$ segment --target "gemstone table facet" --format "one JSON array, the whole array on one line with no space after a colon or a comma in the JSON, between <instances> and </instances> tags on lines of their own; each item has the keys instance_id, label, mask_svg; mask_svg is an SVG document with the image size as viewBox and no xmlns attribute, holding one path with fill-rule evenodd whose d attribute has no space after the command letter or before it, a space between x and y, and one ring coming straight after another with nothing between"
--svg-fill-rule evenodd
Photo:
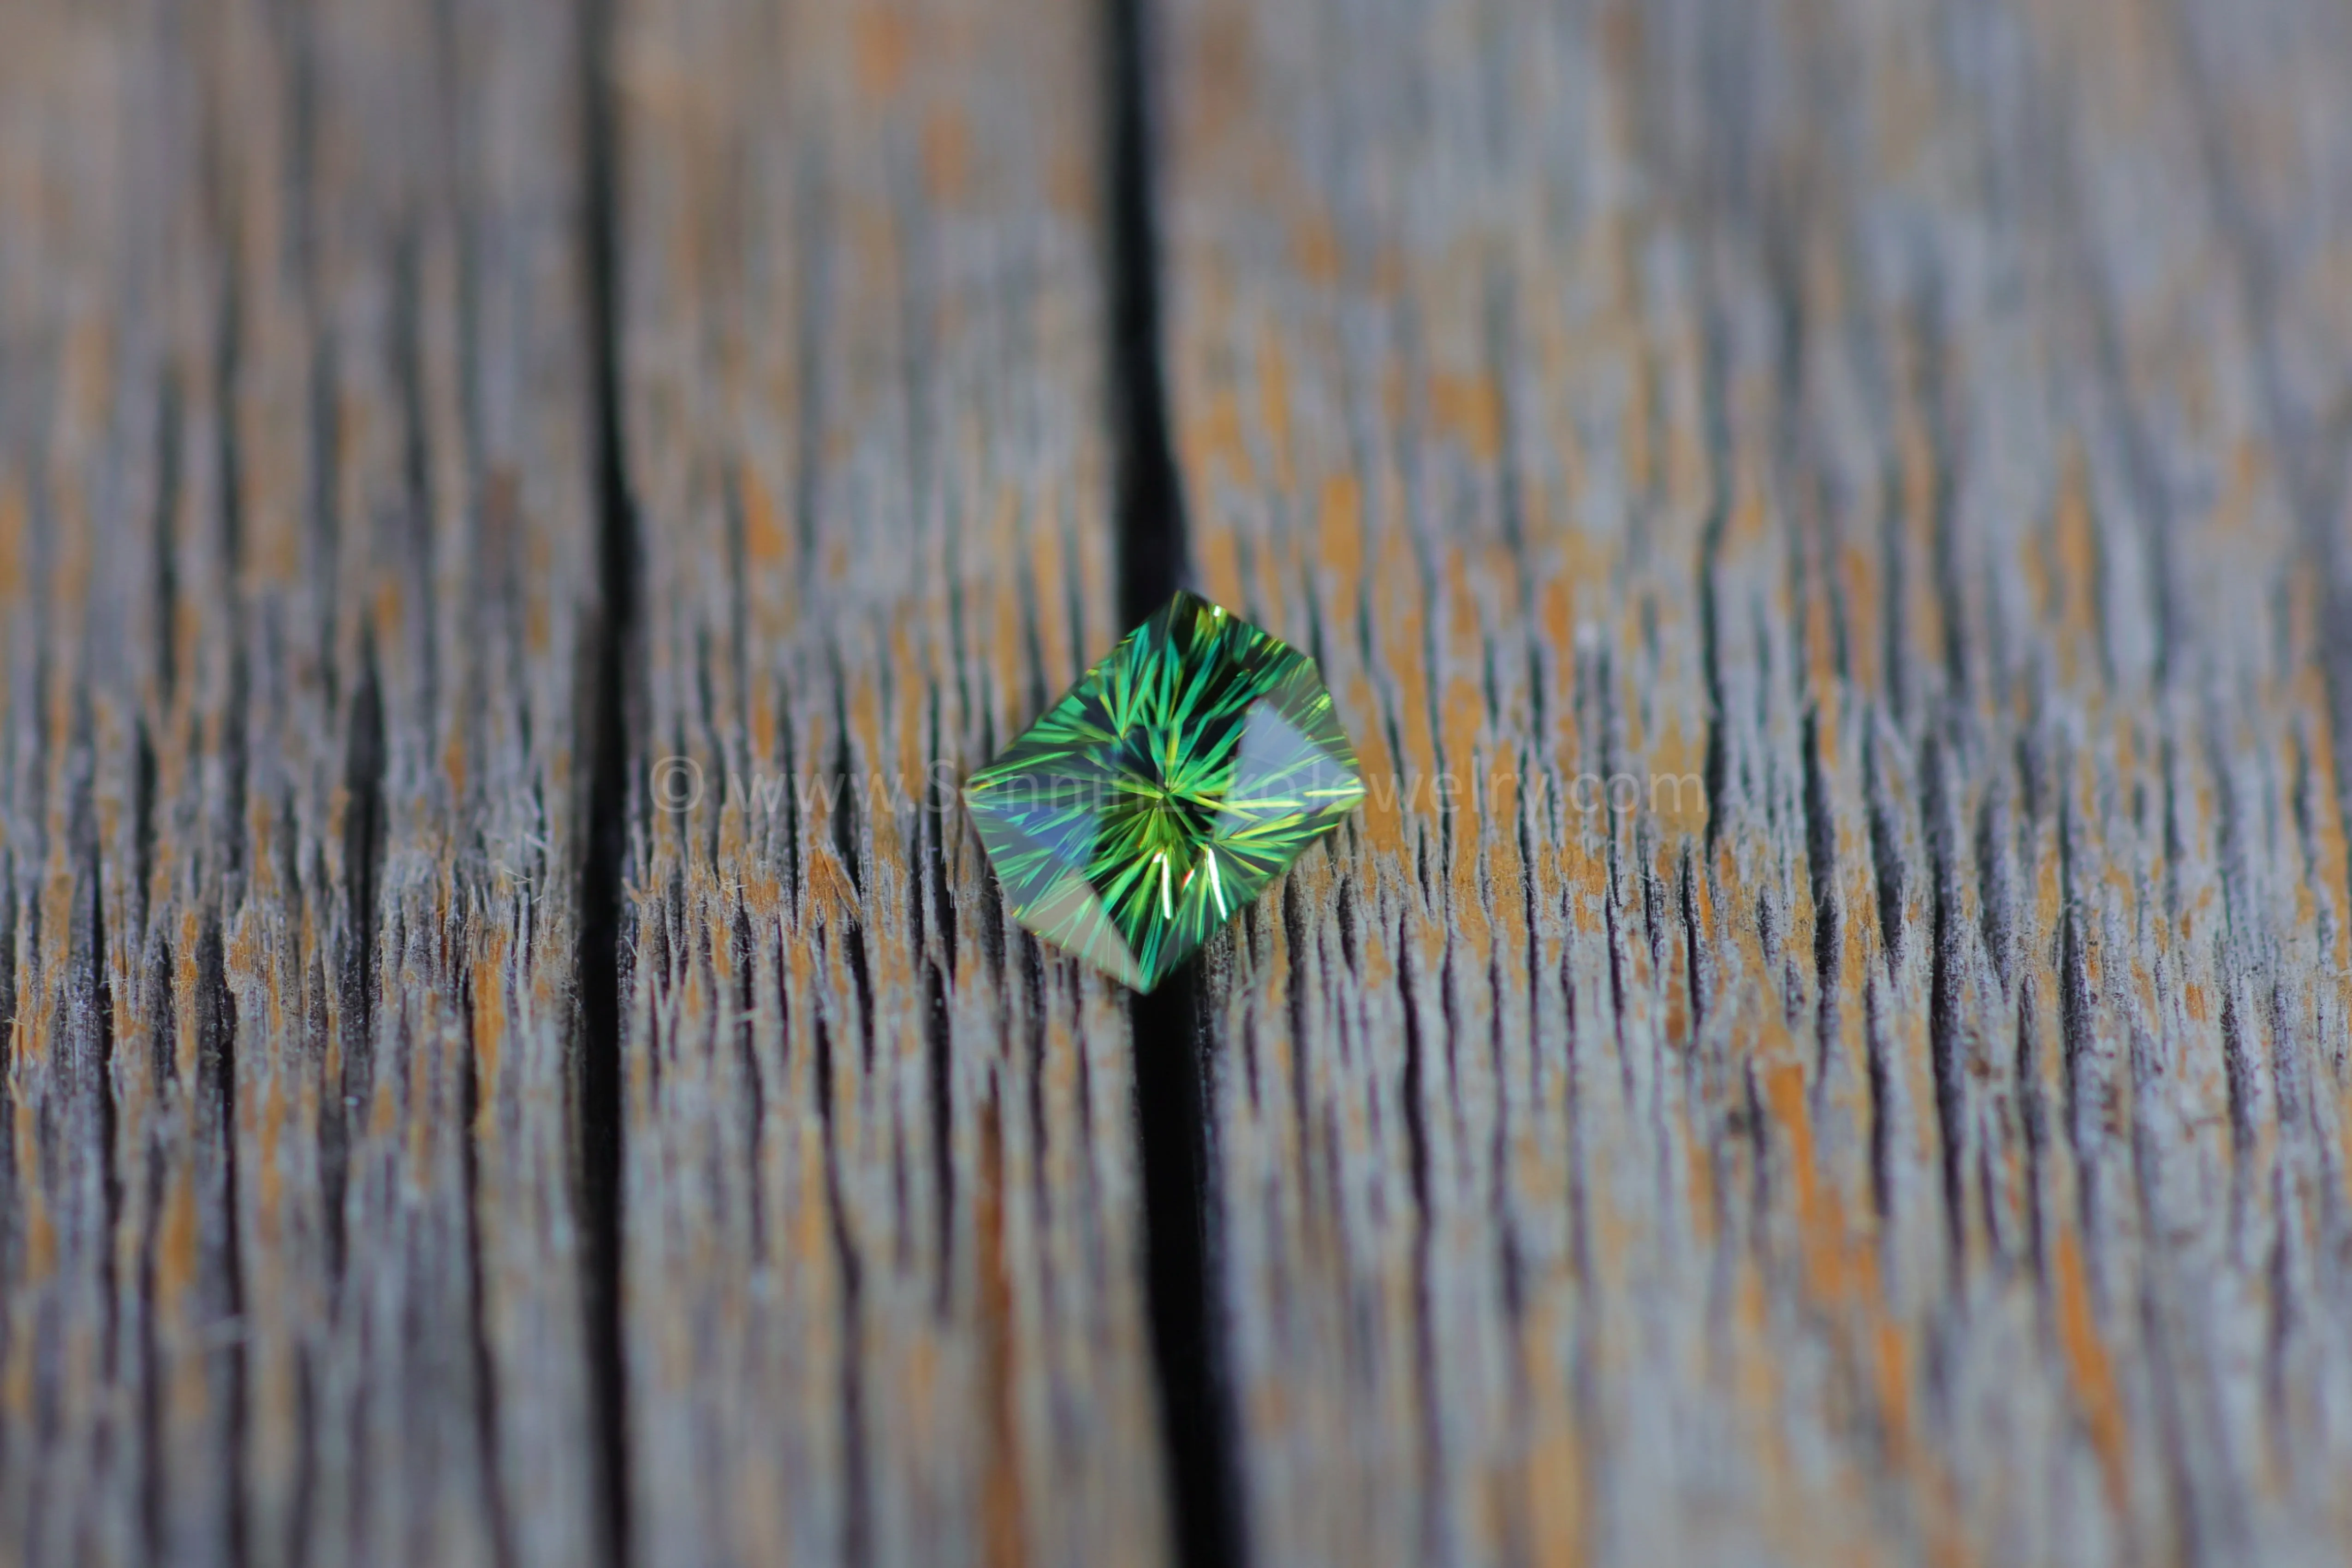
<instances>
[{"instance_id":1,"label":"gemstone table facet","mask_svg":"<svg viewBox=\"0 0 2352 1568\"><path fill-rule=\"evenodd\" d=\"M1023 734L965 783L964 799L1016 920L1044 939L1077 953L1127 984L1146 993L1360 803L1364 792L1357 760L1312 658L1195 595L1179 592L1165 608L1136 628Z\"/></svg>"}]
</instances>

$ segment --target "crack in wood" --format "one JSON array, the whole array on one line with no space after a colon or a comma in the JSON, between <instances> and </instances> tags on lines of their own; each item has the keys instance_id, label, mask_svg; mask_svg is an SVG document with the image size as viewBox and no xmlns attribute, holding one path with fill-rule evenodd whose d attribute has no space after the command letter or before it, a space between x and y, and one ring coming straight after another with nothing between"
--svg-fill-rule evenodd
<instances>
[{"instance_id":1,"label":"crack in wood","mask_svg":"<svg viewBox=\"0 0 2352 1568\"><path fill-rule=\"evenodd\" d=\"M1215 1235L1219 1198L1206 1138L1220 1079L1200 1016L1203 959L1197 954L1171 973L1152 995L1130 999L1137 1123L1148 1249L1146 1275L1160 1410L1178 1559L1194 1566L1244 1562L1239 1456L1223 1337ZM1183 497L1170 441L1160 342L1160 259L1156 229L1151 0L1103 0L1108 14L1102 94L1106 106L1111 410L1117 477L1114 510L1121 624L1137 625L1194 580L1186 542Z\"/></svg>"},{"instance_id":2,"label":"crack in wood","mask_svg":"<svg viewBox=\"0 0 2352 1568\"><path fill-rule=\"evenodd\" d=\"M589 703L590 775L575 990L579 1002L581 1190L587 1242L581 1252L602 1513L595 1531L609 1568L629 1568L634 1554L629 1369L624 1352L625 1109L623 1078L625 977L635 971L623 943L628 915L624 877L630 830L629 725L638 546L623 421L619 232L620 121L614 79L615 0L581 0L579 86L585 187L580 219L586 279L594 429L598 616Z\"/></svg>"}]
</instances>

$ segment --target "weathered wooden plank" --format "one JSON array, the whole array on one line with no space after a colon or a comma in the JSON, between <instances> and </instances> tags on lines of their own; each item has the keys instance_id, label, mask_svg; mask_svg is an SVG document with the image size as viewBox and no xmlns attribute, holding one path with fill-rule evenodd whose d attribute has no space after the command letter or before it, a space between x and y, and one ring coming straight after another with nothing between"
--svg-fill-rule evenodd
<instances>
[{"instance_id":1,"label":"weathered wooden plank","mask_svg":"<svg viewBox=\"0 0 2352 1568\"><path fill-rule=\"evenodd\" d=\"M696 2L623 5L614 48L620 107L623 410L643 594L634 697L622 1215L633 1534L641 1562L1126 1562L1163 1558L1167 1526L1143 1298L1142 1224L1125 994L1011 926L954 787L1113 638L1094 6L1066 0L1003 7L956 0L850 6Z\"/></svg>"},{"instance_id":2,"label":"weathered wooden plank","mask_svg":"<svg viewBox=\"0 0 2352 1568\"><path fill-rule=\"evenodd\" d=\"M1263 1561L2342 1560L2352 1548L2352 539L2342 454L2352 403L2351 28L2326 6L1783 0L1522 8L1463 0L1174 1L1165 20L1171 368L1203 585L1318 654L1375 776L1368 812L1210 953L1213 1314L1232 1382L1245 1534ZM621 1051L623 1453L638 1561L1160 1558L1171 1545L1141 1283L1143 1210L1128 1000L1008 925L951 788L1111 637L1097 47L1091 5L623 4L614 36L619 394L634 588L621 1041L584 1039L576 999L601 627L583 16L570 4L15 3L0 71L0 1560L581 1562L608 1543L583 1252L583 1050Z\"/></svg>"},{"instance_id":3,"label":"weathered wooden plank","mask_svg":"<svg viewBox=\"0 0 2352 1568\"><path fill-rule=\"evenodd\" d=\"M595 1526L572 1126L583 650L596 610L576 16L563 4L274 7L221 4L11 6L0 271L0 384L6 411L0 532L6 791L0 848L7 1180L0 1197L0 1538L20 1562L583 1561Z\"/></svg>"},{"instance_id":4,"label":"weathered wooden plank","mask_svg":"<svg viewBox=\"0 0 2352 1568\"><path fill-rule=\"evenodd\" d=\"M2139 4L1510 7L1406 0L1272 8L1201 0L1171 5L1168 93L1169 358L1198 566L1213 595L1315 648L1375 778L1361 824L1304 865L1211 964L1218 1219L1249 1534L1267 1560L2338 1560L2347 1458L2345 809L2341 456L2322 452L2352 378L2336 173L2352 144L2322 81L2344 59L2341 21L2283 0L2243 26Z\"/></svg>"}]
</instances>

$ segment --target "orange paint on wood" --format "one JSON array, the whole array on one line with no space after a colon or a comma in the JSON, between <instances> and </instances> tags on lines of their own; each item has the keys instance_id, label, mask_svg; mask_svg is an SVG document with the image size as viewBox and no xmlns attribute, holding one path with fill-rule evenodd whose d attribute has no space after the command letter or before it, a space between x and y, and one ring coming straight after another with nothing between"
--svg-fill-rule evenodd
<instances>
[{"instance_id":1,"label":"orange paint on wood","mask_svg":"<svg viewBox=\"0 0 2352 1568\"><path fill-rule=\"evenodd\" d=\"M1790 1170L1808 1289L1816 1300L1841 1302L1848 1294L1846 1226L1833 1191L1824 1188L1819 1174L1811 1110L1804 1092L1803 1073L1795 1058L1785 1026L1769 1005L1748 1019L1747 1027L1762 1035L1759 1054L1766 1062L1759 1069L1766 1107L1789 1141Z\"/></svg>"},{"instance_id":2,"label":"orange paint on wood","mask_svg":"<svg viewBox=\"0 0 2352 1568\"><path fill-rule=\"evenodd\" d=\"M26 503L21 482L14 471L0 473L0 605L11 604L22 597L26 579Z\"/></svg>"},{"instance_id":3,"label":"orange paint on wood","mask_svg":"<svg viewBox=\"0 0 2352 1568\"><path fill-rule=\"evenodd\" d=\"M1046 153L1045 191L1048 207L1059 216L1082 223L1091 219L1097 196L1097 176L1090 161L1076 148L1066 145L1054 148Z\"/></svg>"},{"instance_id":4,"label":"orange paint on wood","mask_svg":"<svg viewBox=\"0 0 2352 1568\"><path fill-rule=\"evenodd\" d=\"M2080 678L2085 661L2094 657L2100 630L2096 605L2097 549L2091 503L2087 466L2077 440L2068 437L2053 521L2058 562L2059 646L2062 677L2071 685Z\"/></svg>"},{"instance_id":5,"label":"orange paint on wood","mask_svg":"<svg viewBox=\"0 0 2352 1568\"><path fill-rule=\"evenodd\" d=\"M1376 855L1392 861L1403 854L1402 808L1396 761L1389 747L1386 728L1379 722L1379 708L1370 679L1360 671L1335 693L1349 735L1355 745L1367 789L1360 820Z\"/></svg>"},{"instance_id":6,"label":"orange paint on wood","mask_svg":"<svg viewBox=\"0 0 2352 1568\"><path fill-rule=\"evenodd\" d=\"M506 931L493 926L483 929L472 966L473 1045L476 1061L476 1081L480 1087L475 1126L477 1137L488 1134L498 1105L502 1052L509 1026L504 976L508 950ZM731 957L732 944L721 942L715 945Z\"/></svg>"},{"instance_id":7,"label":"orange paint on wood","mask_svg":"<svg viewBox=\"0 0 2352 1568\"><path fill-rule=\"evenodd\" d=\"M1498 392L1490 375L1457 374L1432 373L1426 391L1432 426L1441 435L1459 439L1480 464L1492 464L1501 450L1502 416Z\"/></svg>"},{"instance_id":8,"label":"orange paint on wood","mask_svg":"<svg viewBox=\"0 0 2352 1568\"><path fill-rule=\"evenodd\" d=\"M1572 1404L1558 1394L1568 1385L1550 1348L1549 1323L1532 1324L1521 1338L1528 1384L1538 1394L1535 1434L1524 1468L1522 1483L1528 1514L1532 1562L1539 1568L1578 1568L1590 1560L1582 1447Z\"/></svg>"},{"instance_id":9,"label":"orange paint on wood","mask_svg":"<svg viewBox=\"0 0 2352 1568\"><path fill-rule=\"evenodd\" d=\"M1233 531L1213 528L1201 536L1199 552L1203 586L1212 601L1229 607L1246 606L1237 541Z\"/></svg>"},{"instance_id":10,"label":"orange paint on wood","mask_svg":"<svg viewBox=\"0 0 2352 1568\"><path fill-rule=\"evenodd\" d=\"M1381 637L1378 646L1385 670L1396 689L1394 715L1402 743L1402 807L1433 821L1435 810L1432 798L1438 775L1436 739L1433 733L1428 689L1425 595L1423 576L1402 528L1384 527L1380 532L1378 580L1386 590L1388 635Z\"/></svg>"},{"instance_id":11,"label":"orange paint on wood","mask_svg":"<svg viewBox=\"0 0 2352 1568\"><path fill-rule=\"evenodd\" d=\"M1712 813L1704 772L1704 740L1692 737L1678 721L1663 728L1649 749L1650 777L1643 782L1647 797L1641 803L1670 837L1691 837L1703 832Z\"/></svg>"},{"instance_id":12,"label":"orange paint on wood","mask_svg":"<svg viewBox=\"0 0 2352 1568\"><path fill-rule=\"evenodd\" d=\"M2050 1283L2060 1349L2069 1367L2076 1402L2099 1464L2109 1506L2119 1517L2126 1513L2128 1500L2127 1466L2129 1461L2124 1412L2110 1352L2097 1331L2078 1238L2071 1229L2061 1228L2053 1243Z\"/></svg>"},{"instance_id":13,"label":"orange paint on wood","mask_svg":"<svg viewBox=\"0 0 2352 1568\"><path fill-rule=\"evenodd\" d=\"M2315 878L2334 904L2352 884L2352 836L2348 836L2337 781L2332 711L2323 668L2315 660L2306 660L2297 678L2297 703L2310 729L2311 742L2305 751L2305 761L2315 777L2314 799L2335 807L2314 812L2311 828ZM2338 904L2332 947L2333 968L2341 994L2352 998L2352 921L2346 920ZM2299 591L2307 597L2316 591L2306 583ZM2347 1165L2347 1179L2352 1183L2352 1165Z\"/></svg>"},{"instance_id":14,"label":"orange paint on wood","mask_svg":"<svg viewBox=\"0 0 2352 1568\"><path fill-rule=\"evenodd\" d=\"M1619 455L1628 492L1637 497L1648 495L1659 479L1654 434L1654 373L1646 342L1637 339L1625 359L1628 389L1619 416Z\"/></svg>"},{"instance_id":15,"label":"orange paint on wood","mask_svg":"<svg viewBox=\"0 0 2352 1568\"><path fill-rule=\"evenodd\" d=\"M856 888L832 843L812 838L805 843L803 863L806 868L803 901L803 921L818 915L855 921L857 905Z\"/></svg>"},{"instance_id":16,"label":"orange paint on wood","mask_svg":"<svg viewBox=\"0 0 2352 1568\"><path fill-rule=\"evenodd\" d=\"M950 105L936 105L929 111L922 127L922 152L926 190L934 202L950 203L962 196L970 183L970 132L960 111Z\"/></svg>"},{"instance_id":17,"label":"orange paint on wood","mask_svg":"<svg viewBox=\"0 0 2352 1568\"><path fill-rule=\"evenodd\" d=\"M284 1204L284 1163L280 1157L289 1108L283 1078L273 1071L266 1081L256 1131L258 1152L258 1198L261 1236L265 1256L273 1254L279 1244ZM286 1038L282 1026L275 1033L275 1038ZM240 1104L241 1118L251 1114Z\"/></svg>"},{"instance_id":18,"label":"orange paint on wood","mask_svg":"<svg viewBox=\"0 0 2352 1568\"><path fill-rule=\"evenodd\" d=\"M1003 1137L998 1102L992 1093L982 1108L980 1131L979 1173L974 1209L982 1333L989 1348L983 1363L990 1436L982 1496L983 1543L990 1568L1017 1568L1028 1560L1015 1398L1020 1384L1011 1280L1004 1253L1003 1213Z\"/></svg>"},{"instance_id":19,"label":"orange paint on wood","mask_svg":"<svg viewBox=\"0 0 2352 1568\"><path fill-rule=\"evenodd\" d=\"M1884 627L1880 616L1881 587L1876 564L1870 553L1857 544L1847 544L1838 552L1837 562L1841 605L1847 630L1844 643L1848 674L1859 691L1875 696L1885 692L1885 679L1883 666Z\"/></svg>"},{"instance_id":20,"label":"orange paint on wood","mask_svg":"<svg viewBox=\"0 0 2352 1568\"><path fill-rule=\"evenodd\" d=\"M193 1184L184 1174L175 1173L169 1180L159 1223L156 1258L156 1290L163 1314L168 1317L176 1314L177 1305L196 1284L198 1270L198 1212Z\"/></svg>"},{"instance_id":21,"label":"orange paint on wood","mask_svg":"<svg viewBox=\"0 0 2352 1568\"><path fill-rule=\"evenodd\" d=\"M795 542L756 466L747 464L740 469L739 481L744 513L744 545L747 566L756 573L785 572L790 567ZM756 577L753 587L761 585Z\"/></svg>"},{"instance_id":22,"label":"orange paint on wood","mask_svg":"<svg viewBox=\"0 0 2352 1568\"><path fill-rule=\"evenodd\" d=\"M1200 411L1181 425L1185 467L1196 488L1204 489L1221 480L1246 480L1251 473L1238 399L1233 389L1222 387L1209 395Z\"/></svg>"},{"instance_id":23,"label":"orange paint on wood","mask_svg":"<svg viewBox=\"0 0 2352 1568\"><path fill-rule=\"evenodd\" d=\"M1298 218L1292 230L1292 252L1301 280L1319 289L1335 287L1340 279L1342 253L1335 229L1328 216L1320 213L1309 213Z\"/></svg>"},{"instance_id":24,"label":"orange paint on wood","mask_svg":"<svg viewBox=\"0 0 2352 1568\"><path fill-rule=\"evenodd\" d=\"M1360 600L1363 571L1362 506L1360 487L1351 473L1327 474L1322 483L1318 510L1318 555L1332 584L1331 602L1342 617L1352 617Z\"/></svg>"},{"instance_id":25,"label":"orange paint on wood","mask_svg":"<svg viewBox=\"0 0 2352 1568\"><path fill-rule=\"evenodd\" d=\"M1894 415L1901 501L1900 523L1906 560L1901 623L1895 628L1909 647L1914 663L1926 668L1940 665L1945 637L1943 602L1935 586L1932 567L1941 469L1933 435L1915 389L1916 379L1924 373L1918 362L1923 353L1915 331L1906 326L1894 334L1905 379L1904 391L1895 399Z\"/></svg>"},{"instance_id":26,"label":"orange paint on wood","mask_svg":"<svg viewBox=\"0 0 2352 1568\"><path fill-rule=\"evenodd\" d=\"M1293 488L1288 366L1280 334L1269 322L1260 332L1257 344L1256 365L1260 409L1260 433L1273 459L1273 482L1279 491L1287 492Z\"/></svg>"},{"instance_id":27,"label":"orange paint on wood","mask_svg":"<svg viewBox=\"0 0 2352 1568\"><path fill-rule=\"evenodd\" d=\"M1002 497L1010 527L1020 528L1024 521L1033 524L1022 530L1028 542L1028 580L1039 585L1041 593L1057 593L1067 578L1061 531L1052 527L1037 525L1034 515L1024 519L1024 498L1008 483ZM1084 666L1109 650L1078 647L1072 641L1076 629L1058 614L1039 614L1033 621L1049 687L1056 686L1063 679L1074 679ZM911 670L916 668L910 660L900 667Z\"/></svg>"},{"instance_id":28,"label":"orange paint on wood","mask_svg":"<svg viewBox=\"0 0 2352 1568\"><path fill-rule=\"evenodd\" d=\"M852 14L854 66L858 89L870 99L885 99L897 94L905 84L914 50L913 29L907 16L893 6L873 5L859 8Z\"/></svg>"}]
</instances>

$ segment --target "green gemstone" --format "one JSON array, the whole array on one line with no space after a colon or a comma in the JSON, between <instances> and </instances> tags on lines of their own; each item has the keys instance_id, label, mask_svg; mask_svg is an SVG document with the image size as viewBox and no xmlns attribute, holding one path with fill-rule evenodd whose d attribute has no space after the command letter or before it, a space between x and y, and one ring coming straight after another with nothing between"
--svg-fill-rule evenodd
<instances>
[{"instance_id":1,"label":"green gemstone","mask_svg":"<svg viewBox=\"0 0 2352 1568\"><path fill-rule=\"evenodd\" d=\"M963 795L1015 918L1044 939L1075 952L1131 987L1148 992L1358 804L1364 794L1356 757L1312 659L1195 595L1181 592L1086 675L1031 728L968 780Z\"/></svg>"}]
</instances>

